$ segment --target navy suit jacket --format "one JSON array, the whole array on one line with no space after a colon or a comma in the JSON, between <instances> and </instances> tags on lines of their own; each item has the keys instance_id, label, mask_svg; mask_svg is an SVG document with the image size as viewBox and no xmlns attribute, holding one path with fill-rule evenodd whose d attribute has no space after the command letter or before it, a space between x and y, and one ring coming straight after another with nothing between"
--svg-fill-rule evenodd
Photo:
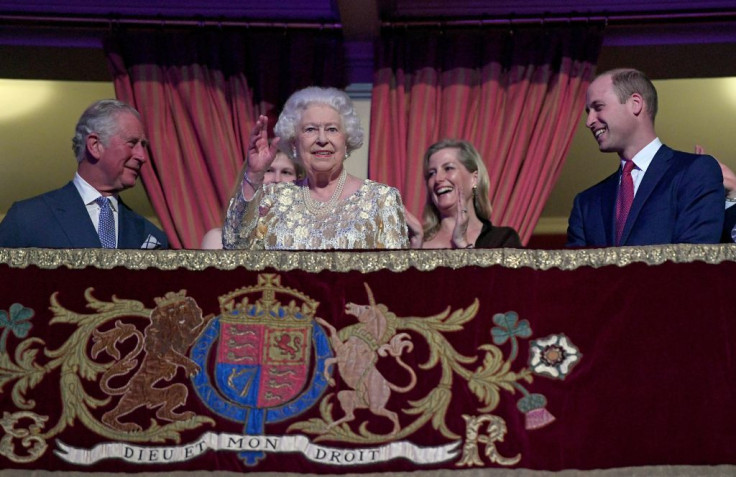
<instances>
[{"instance_id":1,"label":"navy suit jacket","mask_svg":"<svg viewBox=\"0 0 736 477\"><path fill-rule=\"evenodd\" d=\"M102 248L99 238L81 197L72 181L63 187L38 196L14 203L0 225L0 247L77 248ZM140 249L151 234L160 242L160 248L168 248L168 242L164 233L143 217L133 211L118 199L118 249Z\"/></svg>"},{"instance_id":2,"label":"navy suit jacket","mask_svg":"<svg viewBox=\"0 0 736 477\"><path fill-rule=\"evenodd\" d=\"M736 206L732 206L725 210L725 218L723 230L722 241L724 243L731 243L736 242L736 230L734 230L736 227Z\"/></svg>"},{"instance_id":3,"label":"navy suit jacket","mask_svg":"<svg viewBox=\"0 0 736 477\"><path fill-rule=\"evenodd\" d=\"M663 144L653 158L637 190L622 234L621 245L645 245L683 243L720 243L724 218L723 212L725 192L722 175L717 161L710 156L691 154L673 150ZM621 172L620 167L617 172L576 196L569 220L567 246L587 246L602 247L615 245L615 207Z\"/></svg>"}]
</instances>

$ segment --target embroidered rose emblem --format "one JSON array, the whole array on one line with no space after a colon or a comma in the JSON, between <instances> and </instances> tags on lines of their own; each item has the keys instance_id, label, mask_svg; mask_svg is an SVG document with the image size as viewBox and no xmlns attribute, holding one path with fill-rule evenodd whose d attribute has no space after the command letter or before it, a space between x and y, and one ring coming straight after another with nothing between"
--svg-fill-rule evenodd
<instances>
[{"instance_id":1,"label":"embroidered rose emblem","mask_svg":"<svg viewBox=\"0 0 736 477\"><path fill-rule=\"evenodd\" d=\"M577 347L563 334L553 335L530 342L530 367L535 374L544 375L558 379L564 379L569 373L582 356Z\"/></svg>"}]
</instances>

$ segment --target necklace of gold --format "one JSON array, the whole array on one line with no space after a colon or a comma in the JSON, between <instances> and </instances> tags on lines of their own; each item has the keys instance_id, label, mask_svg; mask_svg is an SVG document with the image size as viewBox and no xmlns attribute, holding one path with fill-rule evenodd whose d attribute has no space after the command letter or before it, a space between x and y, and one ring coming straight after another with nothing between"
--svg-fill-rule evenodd
<instances>
[{"instance_id":1,"label":"necklace of gold","mask_svg":"<svg viewBox=\"0 0 736 477\"><path fill-rule=\"evenodd\" d=\"M306 185L302 186L302 193L306 208L313 214L319 215L334 208L338 201L342 193L347 177L347 171L343 168L334 192L328 201L324 202L319 201L312 198L308 184L308 178L305 182Z\"/></svg>"}]
</instances>

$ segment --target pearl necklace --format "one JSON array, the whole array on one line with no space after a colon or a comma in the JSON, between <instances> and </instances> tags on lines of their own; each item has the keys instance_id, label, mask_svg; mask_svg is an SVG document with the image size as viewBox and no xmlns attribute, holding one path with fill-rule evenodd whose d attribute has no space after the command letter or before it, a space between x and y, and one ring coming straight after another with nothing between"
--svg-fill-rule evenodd
<instances>
[{"instance_id":1,"label":"pearl necklace","mask_svg":"<svg viewBox=\"0 0 736 477\"><path fill-rule=\"evenodd\" d=\"M327 202L323 202L313 199L311 196L310 190L308 186L308 178L305 182L306 185L302 186L302 193L306 208L313 214L320 215L327 211L332 210L337 203L342 193L347 177L347 171L343 168L336 187L335 190L330 198Z\"/></svg>"}]
</instances>

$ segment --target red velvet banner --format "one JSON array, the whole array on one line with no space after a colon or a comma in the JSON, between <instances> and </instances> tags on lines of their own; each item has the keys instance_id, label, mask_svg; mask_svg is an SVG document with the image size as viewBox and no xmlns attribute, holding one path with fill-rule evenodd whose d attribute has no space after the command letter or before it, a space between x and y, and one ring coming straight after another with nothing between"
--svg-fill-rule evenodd
<instances>
[{"instance_id":1,"label":"red velvet banner","mask_svg":"<svg viewBox=\"0 0 736 477\"><path fill-rule=\"evenodd\" d=\"M0 468L23 470L146 472L196 470L348 473L497 468L546 470L736 464L736 304L734 285L736 248L726 246L681 247L585 251L294 253L237 254L228 252L106 252L0 251Z\"/></svg>"}]
</instances>

